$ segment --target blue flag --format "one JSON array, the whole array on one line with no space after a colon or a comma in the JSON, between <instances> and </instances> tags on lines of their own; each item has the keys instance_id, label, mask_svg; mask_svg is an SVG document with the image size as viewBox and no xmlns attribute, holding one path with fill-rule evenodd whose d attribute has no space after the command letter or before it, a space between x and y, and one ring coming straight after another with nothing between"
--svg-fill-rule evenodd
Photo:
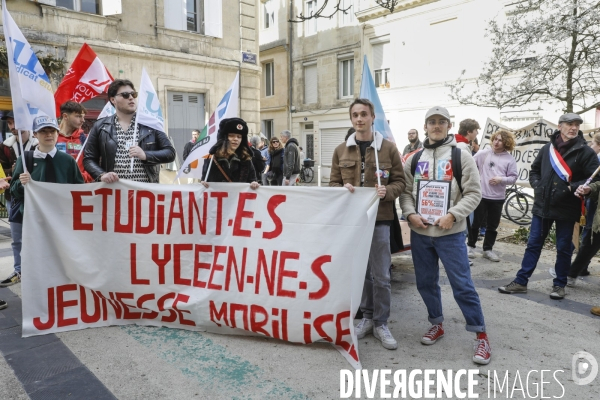
<instances>
[{"instance_id":1,"label":"blue flag","mask_svg":"<svg viewBox=\"0 0 600 400\"><path fill-rule=\"evenodd\" d=\"M374 130L382 134L385 139L395 142L392 132L388 123L372 77L368 64L366 56L364 56L360 93L359 97L370 100L374 104L376 117L374 123Z\"/></svg>"}]
</instances>

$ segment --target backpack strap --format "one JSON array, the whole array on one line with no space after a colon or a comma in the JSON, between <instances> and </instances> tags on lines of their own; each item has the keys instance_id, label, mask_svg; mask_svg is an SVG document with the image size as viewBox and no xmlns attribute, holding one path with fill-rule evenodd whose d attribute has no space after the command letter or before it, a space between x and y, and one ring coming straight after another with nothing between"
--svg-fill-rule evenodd
<instances>
[{"instance_id":1,"label":"backpack strap","mask_svg":"<svg viewBox=\"0 0 600 400\"><path fill-rule=\"evenodd\" d=\"M423 149L419 150L421 151L416 152L413 156L411 160L411 173L413 177L414 178L416 170L417 164L422 155Z\"/></svg>"},{"instance_id":2,"label":"backpack strap","mask_svg":"<svg viewBox=\"0 0 600 400\"><path fill-rule=\"evenodd\" d=\"M452 165L452 169L454 177L455 178L461 194L463 193L463 189L461 184L462 180L462 169L461 154L462 150L457 146L452 148L451 161Z\"/></svg>"},{"instance_id":3,"label":"backpack strap","mask_svg":"<svg viewBox=\"0 0 600 400\"><path fill-rule=\"evenodd\" d=\"M24 151L24 159L26 167L28 172L31 173L33 169L33 162L34 156L33 158L34 152L35 151Z\"/></svg>"}]
</instances>

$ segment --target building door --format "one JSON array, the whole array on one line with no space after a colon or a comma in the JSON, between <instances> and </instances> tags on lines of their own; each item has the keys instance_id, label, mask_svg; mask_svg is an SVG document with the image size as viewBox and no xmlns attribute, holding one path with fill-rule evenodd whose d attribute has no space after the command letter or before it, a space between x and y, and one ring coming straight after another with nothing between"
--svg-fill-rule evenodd
<instances>
[{"instance_id":1,"label":"building door","mask_svg":"<svg viewBox=\"0 0 600 400\"><path fill-rule=\"evenodd\" d=\"M168 91L168 134L171 138L178 157L178 166L183 162L183 151L185 146L191 139L191 132L195 129L202 131L205 124L205 110L204 95L196 93L174 92Z\"/></svg>"},{"instance_id":2,"label":"building door","mask_svg":"<svg viewBox=\"0 0 600 400\"><path fill-rule=\"evenodd\" d=\"M315 161L314 140L314 135L313 130L314 126L313 123L304 123L304 129L303 134L304 132L305 157L310 159Z\"/></svg>"}]
</instances>

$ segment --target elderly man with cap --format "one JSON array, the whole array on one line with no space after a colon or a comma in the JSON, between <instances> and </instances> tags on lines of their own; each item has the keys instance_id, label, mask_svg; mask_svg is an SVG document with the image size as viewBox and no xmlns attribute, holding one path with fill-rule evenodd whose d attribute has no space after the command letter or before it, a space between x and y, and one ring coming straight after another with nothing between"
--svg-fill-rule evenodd
<instances>
[{"instance_id":1,"label":"elderly man with cap","mask_svg":"<svg viewBox=\"0 0 600 400\"><path fill-rule=\"evenodd\" d=\"M475 353L472 359L476 364L488 364L491 359L491 350L479 297L472 280L464 237L467 218L477 207L481 199L481 190L479 173L470 151L459 148L454 135L447 134L452 126L448 110L437 105L426 112L424 128L428 136L423 145L423 150L410 156L404 165L404 173L406 177L406 187L400 198L401 207L411 229L411 239L412 255L418 290L426 306L431 327L421 338L421 344L432 345L444 336L441 291L439 283L439 260L443 263L454 297L460 308L466 321L466 330L477 334ZM426 205L439 203L447 205L447 210L440 209L434 210L427 206L419 207L423 197L435 187L439 188L434 190L438 197L432 197Z\"/></svg>"},{"instance_id":2,"label":"elderly man with cap","mask_svg":"<svg viewBox=\"0 0 600 400\"><path fill-rule=\"evenodd\" d=\"M7 138L4 142L0 144L0 163L7 177L12 176L16 163L17 159L21 153L20 139L18 132L15 128L14 114L11 110L1 118L7 122L8 127L13 136ZM18 222L10 222L12 242L11 244L13 252L14 262L14 270L12 274L0 282L0 287L5 287L13 285L20 282L21 270L21 256L20 256L22 244L22 224ZM23 142L23 149L26 151L35 149L38 143L37 139L31 136L29 131L21 131L21 135ZM10 210L12 202L12 197L9 190L5 190L6 209Z\"/></svg>"},{"instance_id":3,"label":"elderly man with cap","mask_svg":"<svg viewBox=\"0 0 600 400\"><path fill-rule=\"evenodd\" d=\"M553 134L549 143L543 146L531 166L529 181L534 191L533 215L528 242L520 269L512 282L497 289L503 294L526 293L528 281L536 268L544 242L552 226L555 225L557 254L555 265L556 277L553 281L550 298L557 300L563 299L565 295L565 288L573 250L572 237L575 222L579 221L582 214L582 200L576 192L579 186L584 184L599 165L595 152L587 144L579 125L584 122L579 115L571 113L560 116L558 129Z\"/></svg>"}]
</instances>

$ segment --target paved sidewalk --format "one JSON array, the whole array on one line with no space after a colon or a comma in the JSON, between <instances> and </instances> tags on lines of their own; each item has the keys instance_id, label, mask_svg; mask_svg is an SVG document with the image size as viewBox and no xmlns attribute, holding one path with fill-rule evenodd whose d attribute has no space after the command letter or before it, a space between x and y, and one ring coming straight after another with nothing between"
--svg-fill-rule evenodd
<instances>
[{"instance_id":1,"label":"paved sidewalk","mask_svg":"<svg viewBox=\"0 0 600 400\"><path fill-rule=\"evenodd\" d=\"M20 296L21 284L0 290L0 298L8 301L9 307L0 313L0 399L231 399L305 399L339 399L340 369L349 369L349 365L336 350L324 343L302 346L268 339L198 333L174 329L129 326L92 329L20 339L21 321ZM591 305L600 305L600 265L594 260L590 268L593 275L580 281L576 288L568 288L566 300L554 301L549 299L551 280L546 270L553 264L553 253L545 251L526 295L504 295L497 292L497 287L510 281L519 267L524 247L500 242L495 247L503 260L498 264L482 258L480 248L471 270L482 302L493 352L492 362L488 366L478 367L472 362L474 335L465 331L463 318L441 270L446 336L433 346L421 346L419 339L429 326L425 308L415 286L414 269L410 255L394 256L390 329L398 341L398 351L387 351L370 335L359 341L359 350L364 368L370 370L386 368L391 370L440 369L479 369L478 398L487 398L487 377L495 374L503 379L507 371L511 388L517 380L517 372L532 396L541 375L532 373L527 384L527 374L532 370L564 371L556 374L565 390L547 373L544 396L583 400L600 398L600 375L590 385L576 386L571 378L572 358L577 351L586 350L600 360L600 319L588 313ZM12 271L10 240L0 225L0 278ZM518 388L512 398L526 398ZM508 398L505 393L495 398Z\"/></svg>"}]
</instances>

